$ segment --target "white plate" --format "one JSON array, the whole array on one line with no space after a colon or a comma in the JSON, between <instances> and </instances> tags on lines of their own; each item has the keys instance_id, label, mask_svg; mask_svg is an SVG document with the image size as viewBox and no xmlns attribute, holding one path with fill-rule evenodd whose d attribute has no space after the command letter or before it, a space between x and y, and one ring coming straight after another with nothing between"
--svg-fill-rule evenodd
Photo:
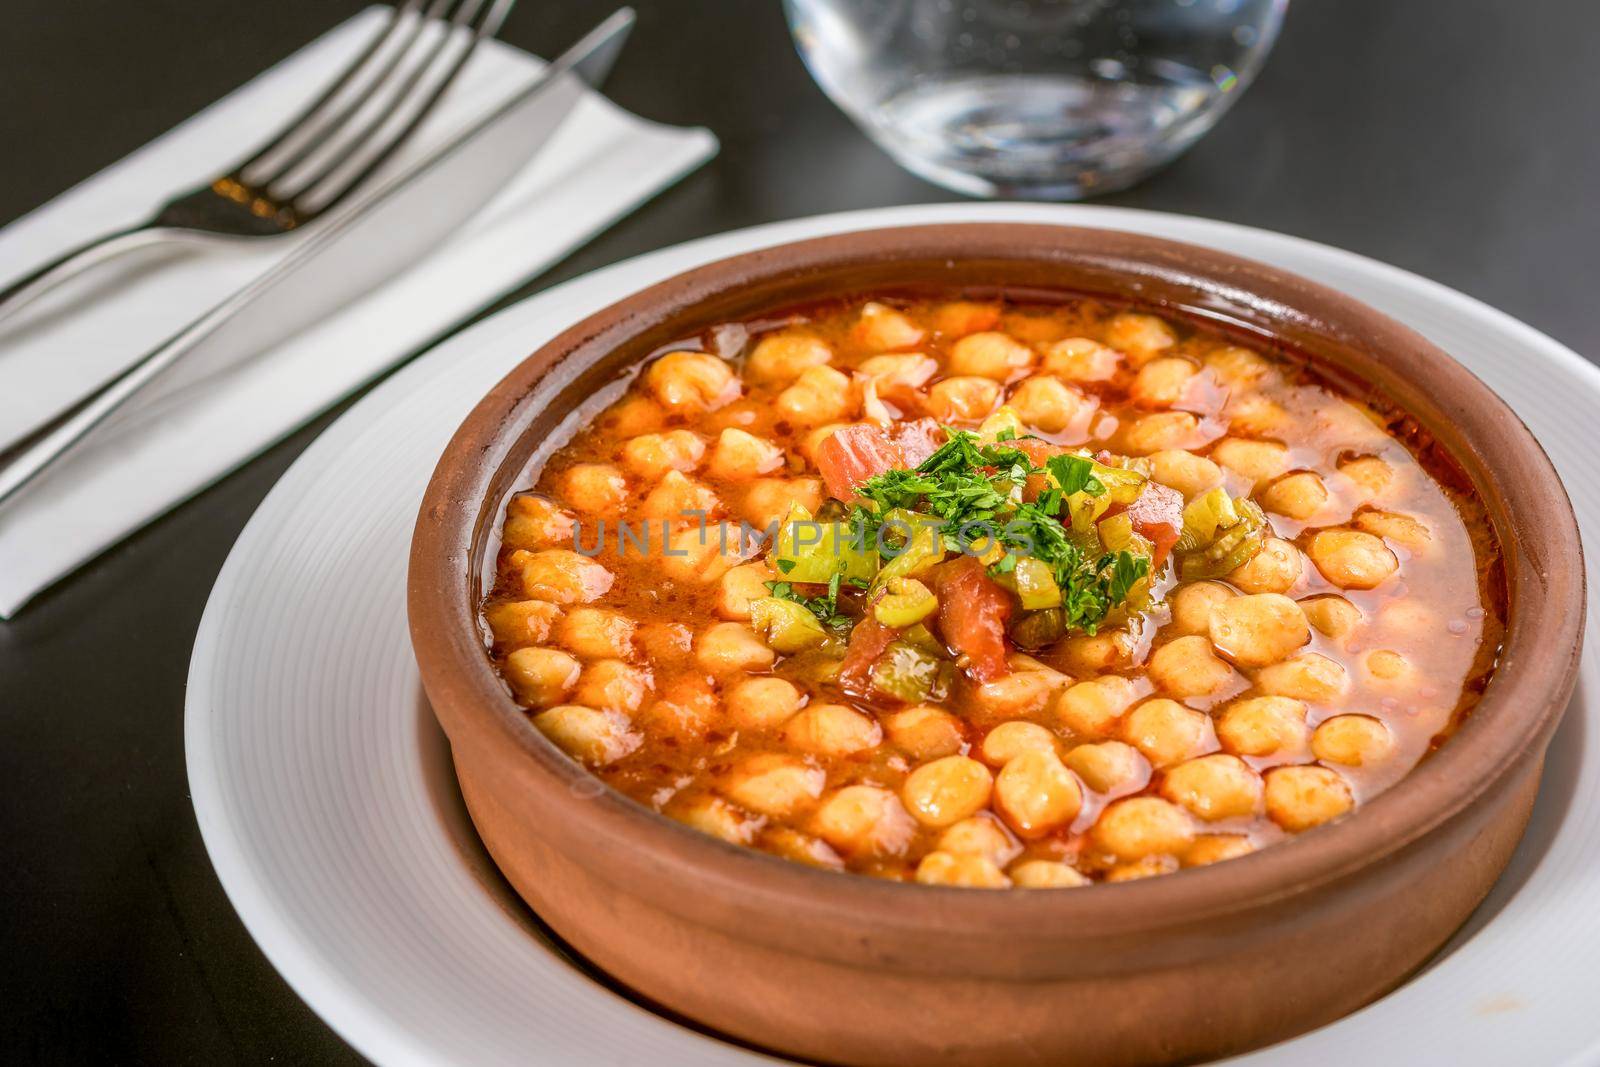
<instances>
[{"instance_id":1,"label":"white plate","mask_svg":"<svg viewBox=\"0 0 1600 1067\"><path fill-rule=\"evenodd\" d=\"M436 459L465 413L506 371L567 324L645 285L715 258L795 239L876 226L972 220L1040 221L1126 229L1198 243L1279 265L1336 287L1412 325L1477 372L1523 416L1560 468L1585 529L1600 530L1600 479L1590 446L1600 413L1600 371L1549 338L1467 297L1386 265L1293 238L1210 221L1102 207L961 204L849 213L758 227L658 252L579 278L510 308L443 344L375 390L312 445L264 501L223 567L200 627L190 670L186 726L188 770L199 824L218 875L252 935L298 993L351 1044L378 1063L731 1064L772 1060L650 1013L578 968L555 948L485 860L457 795L445 743L423 701L408 641L404 605L406 556L416 507ZM1412 982L1353 1016L1238 1062L1492 1065L1594 1063L1600 1051L1593 968L1600 950L1600 698L1591 646L1572 711L1554 742L1532 827L1505 879L1449 951ZM1590 595L1589 644L1600 639L1600 596Z\"/></svg>"}]
</instances>

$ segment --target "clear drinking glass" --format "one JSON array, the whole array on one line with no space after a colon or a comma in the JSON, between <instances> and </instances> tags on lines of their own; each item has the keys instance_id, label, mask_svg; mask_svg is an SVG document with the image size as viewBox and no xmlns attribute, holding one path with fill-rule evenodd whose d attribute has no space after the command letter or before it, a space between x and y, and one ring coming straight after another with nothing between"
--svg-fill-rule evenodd
<instances>
[{"instance_id":1,"label":"clear drinking glass","mask_svg":"<svg viewBox=\"0 0 1600 1067\"><path fill-rule=\"evenodd\" d=\"M953 190L972 195L1072 200L1127 186L1176 157L1211 127L1250 83L1274 43L1288 0L784 0L790 26L802 57L821 88L874 140L909 170Z\"/></svg>"}]
</instances>

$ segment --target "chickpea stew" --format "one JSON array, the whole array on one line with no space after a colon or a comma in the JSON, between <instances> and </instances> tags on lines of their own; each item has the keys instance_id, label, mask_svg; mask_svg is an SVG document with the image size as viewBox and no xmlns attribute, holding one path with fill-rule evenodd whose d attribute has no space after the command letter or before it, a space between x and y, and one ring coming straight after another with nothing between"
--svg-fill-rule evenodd
<instances>
[{"instance_id":1,"label":"chickpea stew","mask_svg":"<svg viewBox=\"0 0 1600 1067\"><path fill-rule=\"evenodd\" d=\"M1133 879L1236 857L1342 817L1398 781L1453 730L1479 699L1504 631L1497 547L1481 507L1420 429L1356 387L1333 383L1291 352L1211 326L1070 295L983 299L881 294L795 309L714 329L654 355L620 398L549 457L532 486L510 499L483 619L499 673L544 735L624 795L708 834L814 866L937 885L1041 888Z\"/></svg>"}]
</instances>

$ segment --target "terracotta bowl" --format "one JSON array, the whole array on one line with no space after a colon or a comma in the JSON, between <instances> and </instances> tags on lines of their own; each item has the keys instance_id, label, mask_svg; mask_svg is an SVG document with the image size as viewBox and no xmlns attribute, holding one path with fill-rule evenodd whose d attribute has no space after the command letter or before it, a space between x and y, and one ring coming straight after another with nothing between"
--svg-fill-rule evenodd
<instances>
[{"instance_id":1,"label":"terracotta bowl","mask_svg":"<svg viewBox=\"0 0 1600 1067\"><path fill-rule=\"evenodd\" d=\"M1172 1063L1241 1052L1334 1020L1400 984L1462 924L1506 865L1535 800L1544 752L1573 688L1583 620L1584 587L1578 530L1562 486L1542 450L1517 417L1479 380L1416 333L1350 298L1277 269L1197 247L1118 232L1033 225L974 224L883 229L806 241L733 257L667 280L585 319L528 357L479 404L446 449L427 491L414 536L409 577L410 626L425 688L446 732L470 814L494 859L530 906L587 958L647 998L738 1039L805 1058L851 1064ZM692 832L604 787L540 736L491 668L475 607L489 577L503 502L555 446L618 393L644 354L709 325L831 295L903 289L1057 289L1130 300L1283 341L1339 375L1360 379L1418 419L1485 500L1503 549L1510 625L1499 667L1479 707L1443 749L1353 816L1246 857L1150 880L1069 890L992 892L901 884L811 869Z\"/></svg>"}]
</instances>

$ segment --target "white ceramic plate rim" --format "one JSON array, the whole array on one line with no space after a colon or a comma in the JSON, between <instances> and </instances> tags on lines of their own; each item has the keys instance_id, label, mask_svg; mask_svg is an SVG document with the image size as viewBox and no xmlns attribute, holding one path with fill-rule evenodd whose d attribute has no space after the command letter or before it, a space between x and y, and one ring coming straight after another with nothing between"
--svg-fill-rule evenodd
<instances>
[{"instance_id":1,"label":"white ceramic plate rim","mask_svg":"<svg viewBox=\"0 0 1600 1067\"><path fill-rule=\"evenodd\" d=\"M539 294L449 339L375 389L309 448L258 509L223 568L203 617L192 658L186 714L186 748L192 796L204 840L220 880L250 932L277 969L317 1013L363 1054L380 1063L439 1063L458 1058L415 1038L427 1021L393 1017L311 943L275 891L275 880L297 877L294 871L264 870L252 860L246 826L231 811L218 757L216 726L222 717L261 712L214 700L213 674L230 653L216 638L226 614L249 609L234 596L280 514L287 510L303 481L335 460L340 449L453 358L491 344L505 349L508 369L531 349L528 327L547 322L571 304L583 307L560 325L656 280L727 255L812 236L882 226L961 221L1030 221L1131 230L1205 245L1272 262L1342 289L1360 283L1396 294L1394 304L1412 302L1411 324L1443 343L1417 308L1492 336L1519 356L1549 363L1594 412L1600 403L1600 370L1550 338L1481 302L1400 269L1301 239L1205 219L1080 205L953 204L851 212L778 223L706 238L629 260ZM1474 1062L1494 1063L1499 1052L1515 1047L1543 1062L1590 1063L1600 1054L1600 1016L1562 1014L1554 1031L1544 1019L1538 1028L1546 1039L1532 1042L1494 1017L1510 1018L1531 1006L1509 993L1499 1005L1492 996L1474 1010L1488 1022L1468 1046ZM1434 980L1436 967L1367 1009L1318 1031L1243 1059L1277 1062L1318 1062L1344 1044L1338 1033L1369 1026L1390 1034L1386 1005ZM1576 709L1589 724L1600 714L1591 655L1585 657ZM1600 883L1599 876L1551 899L1551 908L1586 907ZM702 1061L763 1058L708 1038L699 1038ZM1600 503L1581 489L1552 446L1584 525ZM1600 851L1600 823L1591 800L1583 814L1589 855ZM1600 923L1572 933L1589 959L1600 953ZM1591 788L1597 780L1593 758L1579 765L1582 783ZM1595 730L1576 742L1595 748ZM1507 396L1529 421L1527 404ZM1386 311L1386 300L1357 294ZM1492 1035L1511 1035L1504 1048ZM1593 798L1594 787L1575 795ZM1592 616L1588 641L1596 639ZM1392 1057L1404 1050L1390 1043Z\"/></svg>"}]
</instances>

